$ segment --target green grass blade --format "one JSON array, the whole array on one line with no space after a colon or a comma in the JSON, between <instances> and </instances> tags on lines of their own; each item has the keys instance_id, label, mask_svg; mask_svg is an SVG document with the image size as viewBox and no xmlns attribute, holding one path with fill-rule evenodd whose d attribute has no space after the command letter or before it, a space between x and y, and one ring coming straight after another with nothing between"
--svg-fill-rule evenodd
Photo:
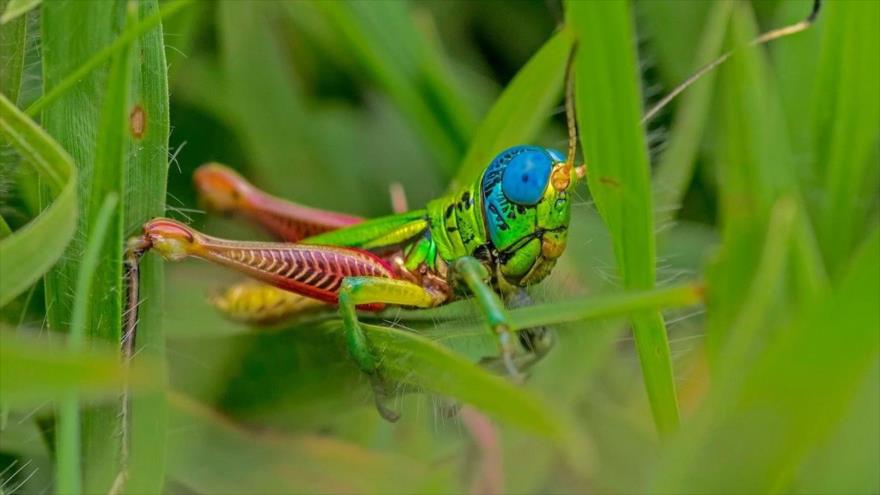
<instances>
[{"instance_id":1,"label":"green grass blade","mask_svg":"<svg viewBox=\"0 0 880 495\"><path fill-rule=\"evenodd\" d=\"M106 241L112 218L116 212L118 198L114 193L106 197L95 219L93 230L89 235L85 252L80 266L75 288L74 308L67 343L72 352L83 351L86 343L86 322L89 305L88 301L95 296L93 292L96 275L100 270L99 259L103 245ZM80 451L81 447L79 401L75 394L70 394L62 400L58 411L56 443L56 465L59 493L79 494L82 490L80 466Z\"/></svg>"},{"instance_id":2,"label":"green grass blade","mask_svg":"<svg viewBox=\"0 0 880 495\"><path fill-rule=\"evenodd\" d=\"M633 22L628 4L618 1L599 2L572 2L568 4L569 19L578 41L578 50L575 62L576 103L580 134L588 169L588 183L597 207L611 233L619 271L626 289L650 289L655 283L655 246L650 172L643 131L640 122L642 112L638 73L635 62ZM665 325L659 312L647 311L633 316L633 329L646 389L658 431L663 435L673 432L679 424L678 409Z\"/></svg>"},{"instance_id":3,"label":"green grass blade","mask_svg":"<svg viewBox=\"0 0 880 495\"><path fill-rule=\"evenodd\" d=\"M7 25L16 20L21 21L26 13L35 8L41 3L41 0L9 0L7 4L5 1L5 8L2 8L2 15L0 15L0 25L6 26L3 29L12 28ZM1 3L0 7L4 7Z\"/></svg>"},{"instance_id":4,"label":"green grass blade","mask_svg":"<svg viewBox=\"0 0 880 495\"><path fill-rule=\"evenodd\" d=\"M565 67L572 45L571 30L563 29L546 42L543 46L517 74L494 104L476 131L450 188L454 189L477 180L494 157L507 147L530 142L550 117L559 100L564 84Z\"/></svg>"},{"instance_id":5,"label":"green grass blade","mask_svg":"<svg viewBox=\"0 0 880 495\"><path fill-rule=\"evenodd\" d=\"M12 103L17 103L20 90L26 45L27 25L27 17L18 17L13 20L0 22L4 26L0 30L0 90ZM9 7L15 5L16 1L0 0L0 11L9 11Z\"/></svg>"},{"instance_id":6,"label":"green grass blade","mask_svg":"<svg viewBox=\"0 0 880 495\"><path fill-rule=\"evenodd\" d=\"M699 147L708 117L715 77L715 73L711 72L682 95L669 138L667 147L661 158L654 176L653 185L654 189L655 221L658 226L662 226L675 217L693 178ZM691 70L695 71L719 56L731 9L731 1L716 2L710 11L699 45L696 62Z\"/></svg>"},{"instance_id":7,"label":"green grass blade","mask_svg":"<svg viewBox=\"0 0 880 495\"><path fill-rule=\"evenodd\" d=\"M113 32L113 2L48 2L41 6L43 87L46 93L52 93L55 87L61 85L70 88L59 94L59 99L43 111L41 120L44 127L72 157L82 179L77 186L80 208L84 216L86 203L91 194L91 170L95 161L95 144L94 137L97 133L100 106L105 88L106 68L102 66L84 74L79 84L68 85L65 78L95 53L111 43ZM48 322L50 329L64 331L71 319L73 282L77 277L79 256L84 250L84 235L77 235L67 250L72 255L63 257L46 278L46 293ZM82 232L86 221L81 218L73 227ZM80 23L84 19L89 20L88 28Z\"/></svg>"},{"instance_id":8,"label":"green grass blade","mask_svg":"<svg viewBox=\"0 0 880 495\"><path fill-rule=\"evenodd\" d=\"M163 29L161 25L142 36L134 45L134 52L140 54L139 63L134 65L129 109L129 141L123 232L126 237L139 231L142 224L152 218L164 215L168 168L169 102ZM131 400L131 421L129 467L127 490L131 493L159 493L163 490L167 434L167 409L165 393L156 392L134 396ZM137 359L150 359L160 367L153 378L159 385L167 381L164 365L165 339L162 322L164 277L161 260L155 256L142 258L139 271L138 331L135 352ZM138 1L140 19L151 18L159 9L158 0ZM141 132L132 132L132 124L142 126Z\"/></svg>"},{"instance_id":9,"label":"green grass blade","mask_svg":"<svg viewBox=\"0 0 880 495\"><path fill-rule=\"evenodd\" d=\"M348 50L363 69L392 99L431 149L446 177L451 176L455 165L461 160L476 117L462 104L463 98L451 90L456 87L453 75L448 72L440 54L434 52L416 27L405 2L316 2L315 5L335 31L339 40L345 42Z\"/></svg>"},{"instance_id":10,"label":"green grass blade","mask_svg":"<svg viewBox=\"0 0 880 495\"><path fill-rule=\"evenodd\" d=\"M721 246L718 257L709 269L708 286L713 295L708 308L707 347L711 359L718 354L733 328L755 278L759 276L758 265L772 206L782 196L798 196L797 180L779 101L769 78L765 57L760 49L747 48L746 44L755 37L756 29L752 13L746 4L737 3L734 7L731 25L728 31L732 46L737 52L718 71L718 133L719 137L717 159L721 221Z\"/></svg>"},{"instance_id":11,"label":"green grass blade","mask_svg":"<svg viewBox=\"0 0 880 495\"><path fill-rule=\"evenodd\" d=\"M115 346L94 345L90 350L74 351L62 343L26 336L6 328L0 329L0 396L5 404L15 406L36 406L76 392L82 400L112 400L117 397L123 384L127 379L135 392L151 388L155 366L147 360L137 364L127 371L121 366Z\"/></svg>"},{"instance_id":12,"label":"green grass blade","mask_svg":"<svg viewBox=\"0 0 880 495\"><path fill-rule=\"evenodd\" d=\"M19 150L25 162L34 166L54 192L54 202L33 221L0 242L0 308L36 282L57 261L72 238L76 227L77 209L76 172L70 157L51 137L20 111L4 95L0 95L0 135Z\"/></svg>"},{"instance_id":13,"label":"green grass blade","mask_svg":"<svg viewBox=\"0 0 880 495\"><path fill-rule=\"evenodd\" d=\"M513 330L519 330L547 325L625 316L650 310L658 310L678 308L699 304L703 296L703 287L697 284L640 291L630 291L618 294L591 296L559 302L509 310L508 315L512 321L511 326Z\"/></svg>"},{"instance_id":14,"label":"green grass blade","mask_svg":"<svg viewBox=\"0 0 880 495\"><path fill-rule=\"evenodd\" d=\"M880 63L875 47L880 46L880 2L829 2L820 48L818 82L813 97L813 136L817 146L815 153L817 177L825 194L816 217L818 238L830 272L834 274L845 265L849 255L862 237L871 211L876 208L877 184L880 174L877 151L880 140Z\"/></svg>"}]
</instances>

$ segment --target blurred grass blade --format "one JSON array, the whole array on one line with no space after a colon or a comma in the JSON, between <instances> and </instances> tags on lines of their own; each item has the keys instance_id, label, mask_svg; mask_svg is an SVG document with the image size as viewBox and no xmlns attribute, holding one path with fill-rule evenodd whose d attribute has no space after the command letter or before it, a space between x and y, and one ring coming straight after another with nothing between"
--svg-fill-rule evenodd
<instances>
[{"instance_id":1,"label":"blurred grass blade","mask_svg":"<svg viewBox=\"0 0 880 495\"><path fill-rule=\"evenodd\" d=\"M675 217L693 178L699 147L708 117L716 73L713 71L706 75L682 95L668 141L668 146L662 155L653 179L655 217L656 226L663 226ZM701 36L693 70L695 71L716 58L721 52L721 48L732 5L731 1L721 1L713 4Z\"/></svg>"},{"instance_id":2,"label":"blurred grass blade","mask_svg":"<svg viewBox=\"0 0 880 495\"><path fill-rule=\"evenodd\" d=\"M20 90L26 46L27 34L27 18L23 16L9 21L0 21L0 44L0 86L0 91L11 101L17 104ZM14 5L18 0L0 0L0 11L9 11L8 7Z\"/></svg>"},{"instance_id":3,"label":"blurred grass blade","mask_svg":"<svg viewBox=\"0 0 880 495\"><path fill-rule=\"evenodd\" d=\"M446 70L441 54L435 52L415 27L407 2L378 1L374 2L319 2L313 3L334 28L338 39L346 44L347 49L368 74L391 98L432 150L446 176L451 176L464 151L475 120L468 108L462 105L463 98L453 91L456 86L453 75Z\"/></svg>"},{"instance_id":4,"label":"blurred grass blade","mask_svg":"<svg viewBox=\"0 0 880 495\"><path fill-rule=\"evenodd\" d=\"M744 493L790 492L797 488L792 479L799 466L844 416L861 385L874 371L880 351L877 330L880 324L876 303L880 298L880 230L875 228L849 264L844 275L830 289L806 304L796 320L780 330L758 355L755 366L742 370L738 361L727 362L728 367L740 372L729 373L714 391L692 423L699 428L689 428L670 450L667 457L657 470L657 478L650 492L711 493L721 491ZM738 446L727 449L719 457L718 445ZM847 456L846 451L834 455ZM875 388L867 393L877 394Z\"/></svg>"},{"instance_id":5,"label":"blurred grass blade","mask_svg":"<svg viewBox=\"0 0 880 495\"><path fill-rule=\"evenodd\" d=\"M797 175L793 169L791 153L779 103L769 78L765 59L760 49L734 48L738 51L718 70L718 121L719 137L717 158L721 222L721 248L707 275L709 289L713 295L708 306L709 316L706 339L710 361L715 359L734 327L734 323L748 297L754 279L759 276L758 266L772 206L782 196L793 196L798 203ZM735 3L728 35L734 47L745 47L756 34L756 26L748 4Z\"/></svg>"},{"instance_id":6,"label":"blurred grass blade","mask_svg":"<svg viewBox=\"0 0 880 495\"><path fill-rule=\"evenodd\" d=\"M8 24L13 21L18 20L20 21L26 13L35 8L41 3L41 0L9 0L4 9L2 9L2 15L0 15L0 25L4 26L3 30L9 28Z\"/></svg>"},{"instance_id":7,"label":"blurred grass blade","mask_svg":"<svg viewBox=\"0 0 880 495\"><path fill-rule=\"evenodd\" d=\"M77 211L76 173L70 156L38 126L21 112L4 96L0 94L0 134L19 151L25 162L34 166L52 190L55 201L30 223L0 242L0 308L36 282L60 257L73 236L76 227Z\"/></svg>"},{"instance_id":8,"label":"blurred grass blade","mask_svg":"<svg viewBox=\"0 0 880 495\"><path fill-rule=\"evenodd\" d=\"M12 234L12 231L5 219L0 214L0 240L5 238Z\"/></svg>"},{"instance_id":9,"label":"blurred grass blade","mask_svg":"<svg viewBox=\"0 0 880 495\"><path fill-rule=\"evenodd\" d=\"M567 5L570 22L578 41L578 50L575 62L575 81L577 112L581 138L588 171L588 183L597 207L611 233L619 271L626 289L651 289L655 282L655 246L650 172L642 127L639 123L642 113L638 71L635 62L633 25L629 5L621 1L571 2ZM657 428L662 436L676 430L679 421L676 395L665 325L659 311L646 311L633 316L633 330L647 393Z\"/></svg>"},{"instance_id":10,"label":"blurred grass blade","mask_svg":"<svg viewBox=\"0 0 880 495\"><path fill-rule=\"evenodd\" d=\"M118 197L114 194L109 194L105 199L95 219L93 230L89 235L85 252L80 266L75 288L74 310L67 340L68 348L74 353L83 351L86 343L85 327L89 302L93 296L95 276L100 270L99 257L118 203ZM58 411L56 441L56 467L59 493L72 494L81 493L80 451L81 445L79 403L77 394L69 394L61 400Z\"/></svg>"},{"instance_id":11,"label":"blurred grass blade","mask_svg":"<svg viewBox=\"0 0 880 495\"><path fill-rule=\"evenodd\" d=\"M880 63L876 48L880 43L880 2L829 2L821 44L818 80L813 97L813 137L817 146L815 152L818 179L825 194L817 215L817 231L829 270L833 274L846 264L849 254L861 239L871 212L876 210L877 182L880 177L880 164L878 160L878 142L880 138Z\"/></svg>"},{"instance_id":12,"label":"blurred grass blade","mask_svg":"<svg viewBox=\"0 0 880 495\"><path fill-rule=\"evenodd\" d=\"M695 63L695 49L699 50L708 33L707 28L711 22L712 11L718 9L717 2L646 1L634 3L638 28L643 26L646 33L645 42L650 45L650 55L656 57L656 61L652 62L651 66L656 68L666 89L670 90L682 82L702 65Z\"/></svg>"},{"instance_id":13,"label":"blurred grass blade","mask_svg":"<svg viewBox=\"0 0 880 495\"><path fill-rule=\"evenodd\" d=\"M392 454L371 451L359 446L324 436L308 435L289 436L279 432L250 431L180 394L170 394L172 428L177 433L171 437L169 470L172 476L189 488L202 493L287 493L293 491L307 493L424 493L441 481L449 482L449 468L425 465L415 460Z\"/></svg>"},{"instance_id":14,"label":"blurred grass blade","mask_svg":"<svg viewBox=\"0 0 880 495\"><path fill-rule=\"evenodd\" d=\"M126 191L123 226L123 233L126 237L140 231L141 225L150 219L164 215L168 168L169 114L169 96L165 54L164 29L161 24L140 37L133 46L134 53L139 54L138 63L134 64L128 118L129 146L126 156L128 161L125 182ZM167 409L165 393L159 391L131 396L129 472L126 488L129 493L161 493L165 483L165 460L167 445ZM150 256L141 259L139 270L138 332L134 352L138 359L149 359L156 363L158 368L153 378L158 385L166 385L165 352L166 345L162 319L164 286L164 274L160 257ZM150 18L160 10L158 0L142 0L137 3L141 20Z\"/></svg>"},{"instance_id":15,"label":"blurred grass blade","mask_svg":"<svg viewBox=\"0 0 880 495\"><path fill-rule=\"evenodd\" d=\"M563 29L546 42L543 46L517 74L494 104L472 137L469 147L450 187L454 189L477 180L494 157L508 147L532 141L539 130L549 119L558 103L564 85L565 67L572 45L573 38L570 29Z\"/></svg>"},{"instance_id":16,"label":"blurred grass blade","mask_svg":"<svg viewBox=\"0 0 880 495\"><path fill-rule=\"evenodd\" d=\"M299 82L288 66L287 57L276 33L268 27L281 6L273 2L221 2L216 11L221 72L226 91L224 95L208 95L214 98L225 99L248 157L253 181L258 184L269 184L272 193L308 204L320 205L322 193L313 185L337 183L332 167L297 167L301 162L328 163L325 157L328 151L321 146L327 142L306 107L306 100ZM292 169L297 171L297 180L289 180Z\"/></svg>"},{"instance_id":17,"label":"blurred grass blade","mask_svg":"<svg viewBox=\"0 0 880 495\"><path fill-rule=\"evenodd\" d=\"M806 31L772 43L768 48L773 62L774 76L777 82L791 140L795 169L805 184L815 183L816 164L813 163L814 143L811 135L813 131L812 110L819 68L820 41L823 35L829 12L835 9L832 2L826 2L816 25ZM773 17L773 25L778 26L790 25L803 19L806 12L810 11L812 0L795 0L780 3Z\"/></svg>"},{"instance_id":18,"label":"blurred grass blade","mask_svg":"<svg viewBox=\"0 0 880 495\"><path fill-rule=\"evenodd\" d=\"M126 371L122 367L114 347L97 345L87 351L74 351L58 343L17 334L6 328L0 330L0 394L5 404L20 406L35 406L64 396L69 393L77 393L82 398L88 400L112 400L117 396L127 378L135 391L147 389L151 384L155 366L146 360Z\"/></svg>"}]
</instances>

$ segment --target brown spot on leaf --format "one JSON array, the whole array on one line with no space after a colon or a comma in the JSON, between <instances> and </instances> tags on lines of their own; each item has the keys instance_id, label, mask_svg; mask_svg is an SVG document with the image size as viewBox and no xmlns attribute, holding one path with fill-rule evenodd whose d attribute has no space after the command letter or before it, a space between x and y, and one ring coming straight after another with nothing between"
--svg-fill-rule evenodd
<instances>
[{"instance_id":1,"label":"brown spot on leaf","mask_svg":"<svg viewBox=\"0 0 880 495\"><path fill-rule=\"evenodd\" d=\"M135 139L141 139L145 133L146 127L146 115L143 108L140 104L135 104L131 111L129 116L130 132Z\"/></svg>"},{"instance_id":2,"label":"brown spot on leaf","mask_svg":"<svg viewBox=\"0 0 880 495\"><path fill-rule=\"evenodd\" d=\"M599 182L605 185L611 186L612 187L619 188L621 185L616 179L608 177L599 177Z\"/></svg>"}]
</instances>

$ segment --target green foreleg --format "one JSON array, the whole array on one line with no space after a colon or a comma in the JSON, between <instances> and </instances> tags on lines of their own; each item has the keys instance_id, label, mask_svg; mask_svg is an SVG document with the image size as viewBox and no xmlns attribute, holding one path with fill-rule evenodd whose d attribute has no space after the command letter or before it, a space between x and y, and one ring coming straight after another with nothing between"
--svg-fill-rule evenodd
<instances>
[{"instance_id":1,"label":"green foreleg","mask_svg":"<svg viewBox=\"0 0 880 495\"><path fill-rule=\"evenodd\" d=\"M378 361L357 318L356 306L367 304L390 304L423 308L432 307L442 302L443 296L433 294L422 287L407 281L372 277L349 277L344 280L339 292L339 310L343 323L348 351L359 368L370 377L377 409L385 420L393 422L399 418L399 414L386 406L388 395L386 384L381 374Z\"/></svg>"},{"instance_id":2,"label":"green foreleg","mask_svg":"<svg viewBox=\"0 0 880 495\"><path fill-rule=\"evenodd\" d=\"M475 298L487 318L487 322L492 330L497 335L502 359L509 374L516 380L520 380L521 376L514 362L514 343L506 311L503 303L498 295L487 283L491 276L487 269L479 261L472 257L462 257L455 261L454 268L455 274L463 280Z\"/></svg>"}]
</instances>

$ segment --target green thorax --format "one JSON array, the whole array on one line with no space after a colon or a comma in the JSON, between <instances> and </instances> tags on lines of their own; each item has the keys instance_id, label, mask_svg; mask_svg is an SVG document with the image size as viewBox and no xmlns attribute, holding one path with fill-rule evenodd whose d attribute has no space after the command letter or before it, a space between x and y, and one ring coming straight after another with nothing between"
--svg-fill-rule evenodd
<instances>
[{"instance_id":1,"label":"green thorax","mask_svg":"<svg viewBox=\"0 0 880 495\"><path fill-rule=\"evenodd\" d=\"M465 256L471 256L487 244L486 232L482 212L482 205L479 182L475 182L457 192L429 202L426 209L428 214L431 238L436 247L437 254L445 263L450 263L456 259Z\"/></svg>"}]
</instances>

